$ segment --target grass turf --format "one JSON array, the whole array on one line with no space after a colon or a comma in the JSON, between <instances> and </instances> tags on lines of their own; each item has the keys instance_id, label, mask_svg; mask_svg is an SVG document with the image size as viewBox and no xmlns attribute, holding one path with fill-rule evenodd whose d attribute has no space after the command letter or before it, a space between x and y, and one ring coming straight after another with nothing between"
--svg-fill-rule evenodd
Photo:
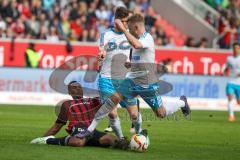
<instances>
[{"instance_id":1,"label":"grass turf","mask_svg":"<svg viewBox=\"0 0 240 160\"><path fill-rule=\"evenodd\" d=\"M148 128L151 144L146 153L137 153L129 151L124 151L111 149L90 147L78 148L43 145L30 145L29 141L43 134L54 121L56 117L54 114L54 107L38 106L24 106L0 105L0 160L14 159L23 160L45 159L54 160L72 160L76 159L91 160L123 160L131 159L142 160L203 160L231 160L229 159L235 160L240 158L240 122L230 123L226 121L227 113L225 112L207 111L193 111L191 120L182 120L176 121L171 118L160 121L160 120L154 118L151 110L142 110L144 119L143 128ZM129 137L130 137L129 131L130 123L124 110L119 111L122 121L123 132ZM101 130L107 125L107 121L105 120L98 126ZM66 134L63 129L57 136L62 136ZM236 114L240 117L239 113Z\"/></svg>"}]
</instances>

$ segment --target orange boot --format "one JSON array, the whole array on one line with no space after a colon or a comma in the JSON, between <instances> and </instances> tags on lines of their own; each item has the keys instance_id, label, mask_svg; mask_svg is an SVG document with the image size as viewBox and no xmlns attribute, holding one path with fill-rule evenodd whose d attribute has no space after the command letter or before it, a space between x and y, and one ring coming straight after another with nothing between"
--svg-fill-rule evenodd
<instances>
[{"instance_id":1,"label":"orange boot","mask_svg":"<svg viewBox=\"0 0 240 160\"><path fill-rule=\"evenodd\" d=\"M229 116L228 119L229 122L234 122L236 120L235 117L236 116Z\"/></svg>"}]
</instances>

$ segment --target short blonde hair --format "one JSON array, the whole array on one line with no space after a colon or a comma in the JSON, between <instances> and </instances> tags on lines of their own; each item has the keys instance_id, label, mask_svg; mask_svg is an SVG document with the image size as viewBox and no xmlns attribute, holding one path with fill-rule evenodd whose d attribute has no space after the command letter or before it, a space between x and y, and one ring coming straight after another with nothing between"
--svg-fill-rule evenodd
<instances>
[{"instance_id":1,"label":"short blonde hair","mask_svg":"<svg viewBox=\"0 0 240 160\"><path fill-rule=\"evenodd\" d=\"M143 23L144 25L145 22L144 17L140 14L136 13L138 14L133 14L128 20L128 22L132 24L133 23Z\"/></svg>"}]
</instances>

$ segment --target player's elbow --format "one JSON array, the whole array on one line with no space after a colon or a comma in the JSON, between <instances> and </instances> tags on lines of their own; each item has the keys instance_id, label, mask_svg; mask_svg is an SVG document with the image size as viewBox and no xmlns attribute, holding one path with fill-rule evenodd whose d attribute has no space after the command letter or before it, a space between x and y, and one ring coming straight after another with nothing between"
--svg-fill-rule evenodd
<instances>
[{"instance_id":1,"label":"player's elbow","mask_svg":"<svg viewBox=\"0 0 240 160\"><path fill-rule=\"evenodd\" d=\"M134 49L139 49L143 48L143 47L141 43L137 43L133 44L133 46Z\"/></svg>"},{"instance_id":2,"label":"player's elbow","mask_svg":"<svg viewBox=\"0 0 240 160\"><path fill-rule=\"evenodd\" d=\"M59 131L63 126L63 124L61 124L55 123L53 127L53 131L55 132L59 132Z\"/></svg>"},{"instance_id":3,"label":"player's elbow","mask_svg":"<svg viewBox=\"0 0 240 160\"><path fill-rule=\"evenodd\" d=\"M58 127L54 127L53 130L53 132L58 133L56 132L60 132L58 131L62 128Z\"/></svg>"}]
</instances>

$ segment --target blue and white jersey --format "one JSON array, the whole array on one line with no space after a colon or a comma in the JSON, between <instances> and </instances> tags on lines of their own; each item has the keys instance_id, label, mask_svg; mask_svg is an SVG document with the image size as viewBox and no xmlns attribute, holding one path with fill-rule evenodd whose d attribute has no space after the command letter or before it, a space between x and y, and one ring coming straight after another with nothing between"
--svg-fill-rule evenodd
<instances>
[{"instance_id":1,"label":"blue and white jersey","mask_svg":"<svg viewBox=\"0 0 240 160\"><path fill-rule=\"evenodd\" d=\"M133 49L132 55L132 59L131 62L136 63L154 63L155 61L155 46L153 37L147 32L145 32L139 39L140 43L142 44L143 48L139 49Z\"/></svg>"},{"instance_id":2,"label":"blue and white jersey","mask_svg":"<svg viewBox=\"0 0 240 160\"><path fill-rule=\"evenodd\" d=\"M237 57L231 56L230 55L227 59L227 67L229 67L231 71L230 75L233 77L234 77L236 78L232 80L228 83L239 85L240 85L240 75L239 77L240 73L240 56L235 56Z\"/></svg>"},{"instance_id":3,"label":"blue and white jersey","mask_svg":"<svg viewBox=\"0 0 240 160\"><path fill-rule=\"evenodd\" d=\"M130 51L131 47L127 39L124 34L124 33L119 32L115 32L113 28L111 28L105 31L106 32L101 33L100 38L100 45L99 43L100 48L104 47L105 51L107 52L106 57L103 62L101 67L100 76L106 78L119 77L120 74L122 74L122 70L120 69L124 68L124 65L126 61L126 58L128 62L129 60ZM126 57L125 61L123 58L112 58L117 55L125 55ZM114 67L114 70L110 69Z\"/></svg>"},{"instance_id":4,"label":"blue and white jersey","mask_svg":"<svg viewBox=\"0 0 240 160\"><path fill-rule=\"evenodd\" d=\"M155 75L156 71L155 62L155 46L153 37L147 32L146 32L141 36L140 36L139 40L143 47L144 48L138 49L133 49L132 53L131 66L131 71L128 75L128 78L134 78L135 83L142 85L148 85L156 82L157 81Z\"/></svg>"}]
</instances>

